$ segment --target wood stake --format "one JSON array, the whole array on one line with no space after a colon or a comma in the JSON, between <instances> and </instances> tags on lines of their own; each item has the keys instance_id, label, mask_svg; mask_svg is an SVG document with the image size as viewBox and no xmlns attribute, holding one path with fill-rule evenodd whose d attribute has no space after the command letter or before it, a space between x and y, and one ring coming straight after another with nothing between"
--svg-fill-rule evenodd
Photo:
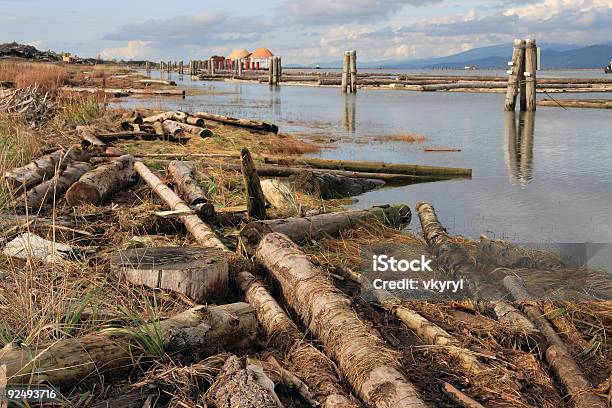
<instances>
[{"instance_id":1,"label":"wood stake","mask_svg":"<svg viewBox=\"0 0 612 408\"><path fill-rule=\"evenodd\" d=\"M515 39L514 42L514 46L512 58L512 65L509 69L511 72L508 79L508 84L505 101L505 111L515 111L516 100L519 90L519 81L521 74L524 70L524 66L523 62L525 53L525 40Z\"/></svg>"},{"instance_id":2,"label":"wood stake","mask_svg":"<svg viewBox=\"0 0 612 408\"><path fill-rule=\"evenodd\" d=\"M247 198L247 210L249 217L256 219L266 219L265 200L264 195L260 183L259 177L257 173L255 165L249 151L246 147L242 149L241 156L242 170Z\"/></svg>"},{"instance_id":3,"label":"wood stake","mask_svg":"<svg viewBox=\"0 0 612 408\"><path fill-rule=\"evenodd\" d=\"M525 45L525 71L524 71L526 86L526 111L536 111L536 80L537 58L537 51L535 39L527 39Z\"/></svg>"}]
</instances>

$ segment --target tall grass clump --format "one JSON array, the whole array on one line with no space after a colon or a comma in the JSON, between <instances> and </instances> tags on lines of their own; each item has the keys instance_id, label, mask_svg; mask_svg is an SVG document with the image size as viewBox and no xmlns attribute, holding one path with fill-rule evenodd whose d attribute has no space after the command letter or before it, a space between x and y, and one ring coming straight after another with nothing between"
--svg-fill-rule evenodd
<instances>
[{"instance_id":1,"label":"tall grass clump","mask_svg":"<svg viewBox=\"0 0 612 408\"><path fill-rule=\"evenodd\" d=\"M65 84L68 78L68 71L63 67L58 65L45 63L33 63L17 61L0 62L0 82L10 82L17 88L25 88L36 85L40 90L54 93L59 88Z\"/></svg>"}]
</instances>

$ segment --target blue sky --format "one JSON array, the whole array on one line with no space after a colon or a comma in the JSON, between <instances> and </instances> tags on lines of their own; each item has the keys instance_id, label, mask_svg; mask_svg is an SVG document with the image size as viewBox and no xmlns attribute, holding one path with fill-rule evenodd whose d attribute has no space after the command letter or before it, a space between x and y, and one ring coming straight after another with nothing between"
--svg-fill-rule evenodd
<instances>
[{"instance_id":1,"label":"blue sky","mask_svg":"<svg viewBox=\"0 0 612 408\"><path fill-rule=\"evenodd\" d=\"M239 0L223 1L191 0L173 1L108 0L101 2L65 0L0 0L0 42L14 41L33 44L39 48L72 52L84 56L101 55L106 58L145 59L203 59L212 54L226 55L235 48L254 49L264 45L283 57L285 63L307 63L337 60L345 49L358 49L361 61L409 59L446 55L480 46L511 42L514 37L534 36L538 41L583 44L608 42L612 40L612 0L405 0Z\"/></svg>"}]
</instances>

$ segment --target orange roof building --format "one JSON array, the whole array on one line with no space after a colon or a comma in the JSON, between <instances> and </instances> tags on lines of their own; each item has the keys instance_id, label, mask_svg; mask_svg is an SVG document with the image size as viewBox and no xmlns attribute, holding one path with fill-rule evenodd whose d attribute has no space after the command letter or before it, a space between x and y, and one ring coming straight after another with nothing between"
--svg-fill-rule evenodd
<instances>
[{"instance_id":1,"label":"orange roof building","mask_svg":"<svg viewBox=\"0 0 612 408\"><path fill-rule=\"evenodd\" d=\"M237 49L233 51L225 58L228 60L234 60L247 58L252 54L245 49Z\"/></svg>"},{"instance_id":2,"label":"orange roof building","mask_svg":"<svg viewBox=\"0 0 612 408\"><path fill-rule=\"evenodd\" d=\"M251 53L249 57L251 69L268 69L269 63L269 58L273 57L274 55L269 49L265 48L259 48L252 53Z\"/></svg>"}]
</instances>

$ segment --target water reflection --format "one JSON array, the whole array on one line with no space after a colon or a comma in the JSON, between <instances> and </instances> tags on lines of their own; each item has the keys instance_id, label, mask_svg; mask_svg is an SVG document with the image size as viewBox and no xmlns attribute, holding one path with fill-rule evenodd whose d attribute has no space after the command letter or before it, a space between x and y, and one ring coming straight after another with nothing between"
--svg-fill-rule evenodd
<instances>
[{"instance_id":1,"label":"water reflection","mask_svg":"<svg viewBox=\"0 0 612 408\"><path fill-rule=\"evenodd\" d=\"M534 140L535 112L519 112L517 132L517 116L516 112L506 112L505 120L506 140L506 160L509 172L510 182L513 184L517 182L521 185L529 184L533 179L533 152Z\"/></svg>"},{"instance_id":2,"label":"water reflection","mask_svg":"<svg viewBox=\"0 0 612 408\"><path fill-rule=\"evenodd\" d=\"M344 94L344 110L342 118L342 123L343 127L346 131L351 133L355 133L356 129L355 123L356 123L355 117L356 115L356 94L353 93L349 94Z\"/></svg>"}]
</instances>

